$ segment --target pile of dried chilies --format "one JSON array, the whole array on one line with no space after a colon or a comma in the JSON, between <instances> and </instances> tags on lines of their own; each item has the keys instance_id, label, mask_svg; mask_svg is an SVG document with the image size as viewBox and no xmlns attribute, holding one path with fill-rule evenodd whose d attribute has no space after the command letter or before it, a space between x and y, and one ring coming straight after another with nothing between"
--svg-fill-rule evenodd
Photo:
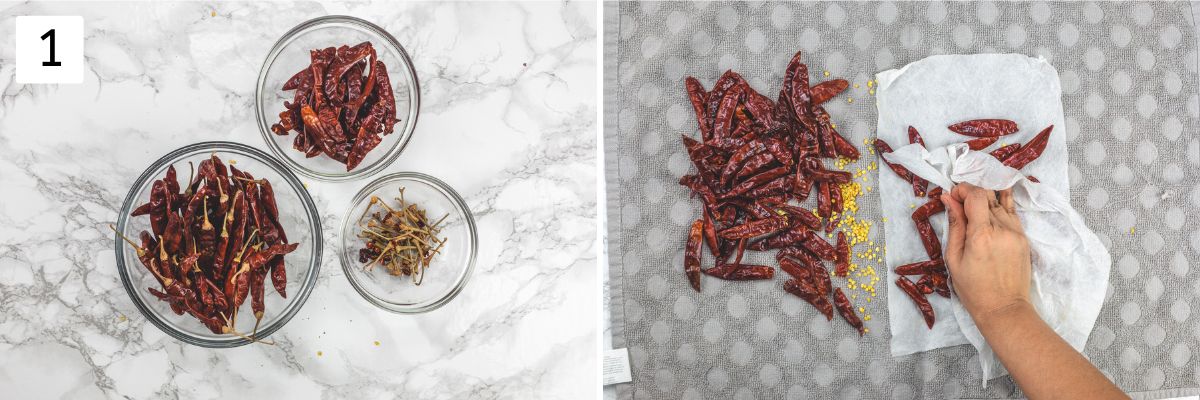
<instances>
[{"instance_id":1,"label":"pile of dried chilies","mask_svg":"<svg viewBox=\"0 0 1200 400\"><path fill-rule=\"evenodd\" d=\"M836 247L825 241L819 232L831 233L844 206L840 186L852 180L850 172L825 169L820 158L859 159L860 152L839 134L821 104L845 90L849 82L837 78L810 87L808 71L798 51L787 66L781 90L775 101L754 91L739 74L727 70L707 93L697 79L688 76L685 85L699 124L701 139L697 140L684 136L682 140L697 171L679 180L703 201L702 218L692 222L683 264L687 276L694 290L701 290L701 273L727 280L773 279L774 271L771 266L742 264L744 250L778 250L775 259L790 278L783 285L784 290L805 300L831 320L835 307L846 321L862 334L865 328L841 288L833 288L830 274L820 260L836 261L836 275L846 277L851 255L845 233L839 232ZM716 261L714 267L701 269L701 253L706 243ZM815 190L817 195L815 212L798 206Z\"/></svg>"},{"instance_id":2,"label":"pile of dried chilies","mask_svg":"<svg viewBox=\"0 0 1200 400\"><path fill-rule=\"evenodd\" d=\"M161 289L147 288L152 295L168 303L177 316L187 312L199 320L214 333L244 335L236 331L235 323L238 310L249 296L256 321L255 330L248 339L252 340L264 312L265 280L269 276L276 291L285 298L287 281L284 256L297 248L298 244L288 244L286 234L280 222L273 189L267 180L254 178L251 174L225 165L215 154L199 163L196 174L184 189L179 186L174 166L168 167L164 178L153 182L149 202L136 208L130 216L149 215L151 232L141 231L139 244L121 235L137 252L139 260L161 285Z\"/></svg>"},{"instance_id":3,"label":"pile of dried chilies","mask_svg":"<svg viewBox=\"0 0 1200 400\"><path fill-rule=\"evenodd\" d=\"M280 121L270 128L276 135L287 135L293 130L298 133L292 147L311 157L323 154L345 165L347 171L353 170L382 140L381 135L391 134L397 121L396 106L386 67L377 57L371 42L364 42L351 47L345 45L310 51L311 64L291 77L283 86L283 90L295 90L293 101L284 103L285 110L279 114Z\"/></svg>"},{"instance_id":4,"label":"pile of dried chilies","mask_svg":"<svg viewBox=\"0 0 1200 400\"><path fill-rule=\"evenodd\" d=\"M892 152L891 146L881 139L876 139L874 145L881 158L895 174L912 185L914 196L919 198L928 196L928 201L913 211L912 218L930 260L898 266L895 271L899 277L895 284L914 301L930 330L936 321L932 306L926 296L933 293L949 298L951 292L948 273L943 258L941 244L928 218L945 211L944 205L940 199L943 189L938 186L926 193L929 182L912 173L903 166L890 163L881 155ZM981 151L998 141L1000 137L1017 132L1018 128L1014 121L999 119L978 119L957 123L948 127L952 132L976 138L965 142L971 150ZM1005 165L1019 170L1038 158L1046 148L1053 125L1043 130L1026 144L1015 143L1001 146L989 153ZM910 126L908 130L909 143L925 146L919 131ZM919 276L915 283L909 276ZM1028 176L1031 181L1038 182L1034 176Z\"/></svg>"},{"instance_id":5,"label":"pile of dried chilies","mask_svg":"<svg viewBox=\"0 0 1200 400\"><path fill-rule=\"evenodd\" d=\"M431 224L424 210L415 204L407 202L404 197L404 189L401 187L397 207L393 208L382 199L374 195L358 221L361 231L358 236L366 244L359 252L359 262L366 263L364 267L369 270L376 264L383 264L392 276L411 276L414 284L421 285L426 270L434 256L439 253L446 243L446 239L437 237L441 229L440 225L449 215L447 214Z\"/></svg>"}]
</instances>

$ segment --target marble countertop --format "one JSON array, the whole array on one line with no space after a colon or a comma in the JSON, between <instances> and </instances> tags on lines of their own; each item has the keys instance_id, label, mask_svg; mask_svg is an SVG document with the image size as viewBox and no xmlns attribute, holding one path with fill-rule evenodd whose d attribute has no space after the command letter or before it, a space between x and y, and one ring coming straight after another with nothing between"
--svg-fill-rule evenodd
<instances>
[{"instance_id":1,"label":"marble countertop","mask_svg":"<svg viewBox=\"0 0 1200 400\"><path fill-rule=\"evenodd\" d=\"M590 398L596 396L598 332L596 130L597 19L595 3L365 3L268 3L45 3L0 5L0 38L12 37L15 15L82 15L85 23L85 81L77 85L23 85L14 82L13 42L0 39L0 241L0 391L8 398L448 398ZM168 151L200 141L228 140L266 149L253 119L253 87L262 60L276 39L297 23L326 14L346 14L373 21L392 33L412 54L422 87L422 109L416 132L404 154L384 172L412 170L438 176L462 194L477 218L480 247L474 276L456 300L426 315L388 314L364 301L346 281L331 245L340 212L364 181L334 184L305 179L322 215L327 245L319 280L308 303L288 325L270 337L278 343L217 350L186 345L164 334L140 316L119 282L108 223L116 220L119 204L138 173Z\"/></svg>"}]
</instances>

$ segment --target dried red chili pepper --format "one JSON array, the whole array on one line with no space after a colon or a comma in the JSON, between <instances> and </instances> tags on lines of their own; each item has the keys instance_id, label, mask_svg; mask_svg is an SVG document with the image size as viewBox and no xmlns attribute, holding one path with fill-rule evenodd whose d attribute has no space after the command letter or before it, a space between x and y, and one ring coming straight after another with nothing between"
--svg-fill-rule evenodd
<instances>
[{"instance_id":1,"label":"dried red chili pepper","mask_svg":"<svg viewBox=\"0 0 1200 400\"><path fill-rule=\"evenodd\" d=\"M732 129L734 115L738 102L742 100L745 85L738 84L728 89L724 94L719 104L713 124L713 135L716 137L724 137L729 135Z\"/></svg>"},{"instance_id":2,"label":"dried red chili pepper","mask_svg":"<svg viewBox=\"0 0 1200 400\"><path fill-rule=\"evenodd\" d=\"M851 255L849 243L844 232L838 232L837 243L836 248L837 250L835 274L840 277L848 277Z\"/></svg>"},{"instance_id":3,"label":"dried red chili pepper","mask_svg":"<svg viewBox=\"0 0 1200 400\"><path fill-rule=\"evenodd\" d=\"M922 294L928 295L933 293L934 291L932 280L930 275L924 275L915 283L918 288Z\"/></svg>"},{"instance_id":4,"label":"dried red chili pepper","mask_svg":"<svg viewBox=\"0 0 1200 400\"><path fill-rule=\"evenodd\" d=\"M1017 143L1012 143L995 149L989 153L991 155L998 160L1002 162L1006 160L1014 154L1021 148L1021 144Z\"/></svg>"},{"instance_id":5,"label":"dried red chili pepper","mask_svg":"<svg viewBox=\"0 0 1200 400\"><path fill-rule=\"evenodd\" d=\"M821 225L820 220L810 210L784 203L772 203L766 205L770 208L774 208L778 212L782 212L788 216L791 221L812 229L820 229Z\"/></svg>"},{"instance_id":6,"label":"dried red chili pepper","mask_svg":"<svg viewBox=\"0 0 1200 400\"><path fill-rule=\"evenodd\" d=\"M831 212L836 214L840 214L844 211L844 207L842 191L839 185L830 183L829 185L830 189L830 202Z\"/></svg>"},{"instance_id":7,"label":"dried red chili pepper","mask_svg":"<svg viewBox=\"0 0 1200 400\"><path fill-rule=\"evenodd\" d=\"M831 183L827 182L818 182L818 199L817 204L818 216L825 218L829 218L832 214L832 196L830 188Z\"/></svg>"},{"instance_id":8,"label":"dried red chili pepper","mask_svg":"<svg viewBox=\"0 0 1200 400\"><path fill-rule=\"evenodd\" d=\"M819 234L813 231L806 231L803 233L804 237L803 247L822 259L827 260L836 260L836 249L822 238Z\"/></svg>"},{"instance_id":9,"label":"dried red chili pepper","mask_svg":"<svg viewBox=\"0 0 1200 400\"><path fill-rule=\"evenodd\" d=\"M925 203L914 211L911 218L915 221L926 220L932 216L945 211L944 203L938 198L933 198Z\"/></svg>"},{"instance_id":10,"label":"dried red chili pepper","mask_svg":"<svg viewBox=\"0 0 1200 400\"><path fill-rule=\"evenodd\" d=\"M774 278L774 269L768 266L758 265L752 265L733 263L728 263L723 265L714 267L704 270L705 274L726 280L733 280L737 281L750 280L768 280Z\"/></svg>"},{"instance_id":11,"label":"dried red chili pepper","mask_svg":"<svg viewBox=\"0 0 1200 400\"><path fill-rule=\"evenodd\" d=\"M874 143L876 150L880 155L880 159L901 178L909 182L912 186L914 191L914 195L918 197L922 197L926 195L925 190L929 182L912 173L903 166L889 162L882 155L893 151L891 147L885 141L877 138Z\"/></svg>"},{"instance_id":12,"label":"dried red chili pepper","mask_svg":"<svg viewBox=\"0 0 1200 400\"><path fill-rule=\"evenodd\" d=\"M287 135L294 130L297 134L292 147L311 157L324 153L328 157L346 165L348 171L353 170L382 139L380 135L391 134L397 121L395 101L385 65L379 60L371 43L364 42L354 46L331 47L310 51L310 65L288 79L281 90L295 90L293 101L284 103L285 110L279 114L279 122L271 126L271 131L278 135Z\"/></svg>"},{"instance_id":13,"label":"dried red chili pepper","mask_svg":"<svg viewBox=\"0 0 1200 400\"><path fill-rule=\"evenodd\" d=\"M949 126L948 129L956 133L968 136L979 137L987 137L1002 136L1014 133L1018 130L1017 124L1011 120L997 119L976 119L957 123Z\"/></svg>"},{"instance_id":14,"label":"dried red chili pepper","mask_svg":"<svg viewBox=\"0 0 1200 400\"><path fill-rule=\"evenodd\" d=\"M935 322L935 316L933 308L926 297L914 283L904 276L900 276L895 282L898 287L913 300L914 303L918 308L929 329L931 329Z\"/></svg>"},{"instance_id":15,"label":"dried red chili pepper","mask_svg":"<svg viewBox=\"0 0 1200 400\"><path fill-rule=\"evenodd\" d=\"M805 282L811 278L811 271L807 266L786 257L777 257L777 261L783 271L794 278Z\"/></svg>"},{"instance_id":16,"label":"dried red chili pepper","mask_svg":"<svg viewBox=\"0 0 1200 400\"><path fill-rule=\"evenodd\" d=\"M1053 124L1040 132L1032 139L1024 145L1015 153L1003 161L1004 164L1015 169L1021 169L1039 157L1048 145L1049 136L1053 128Z\"/></svg>"},{"instance_id":17,"label":"dried red chili pepper","mask_svg":"<svg viewBox=\"0 0 1200 400\"><path fill-rule=\"evenodd\" d=\"M853 327L858 331L861 336L866 332L862 321L855 312L849 300L840 288L836 288L834 291L834 303L840 315Z\"/></svg>"},{"instance_id":18,"label":"dried red chili pepper","mask_svg":"<svg viewBox=\"0 0 1200 400\"><path fill-rule=\"evenodd\" d=\"M917 229L928 256L932 259L938 259L942 258L940 242L929 221L926 219L917 221L916 222Z\"/></svg>"},{"instance_id":19,"label":"dried red chili pepper","mask_svg":"<svg viewBox=\"0 0 1200 400\"><path fill-rule=\"evenodd\" d=\"M764 185L756 187L745 195L751 198L771 198L777 196L786 194L792 186L792 181L790 177L782 176Z\"/></svg>"},{"instance_id":20,"label":"dried red chili pepper","mask_svg":"<svg viewBox=\"0 0 1200 400\"><path fill-rule=\"evenodd\" d=\"M843 79L833 79L816 85L811 88L811 100L814 105L818 105L823 103L839 94L848 88L849 82Z\"/></svg>"},{"instance_id":21,"label":"dried red chili pepper","mask_svg":"<svg viewBox=\"0 0 1200 400\"><path fill-rule=\"evenodd\" d=\"M983 137L969 140L965 142L970 150L979 151L984 149L998 141L999 137L995 136L993 137Z\"/></svg>"},{"instance_id":22,"label":"dried red chili pepper","mask_svg":"<svg viewBox=\"0 0 1200 400\"><path fill-rule=\"evenodd\" d=\"M774 249L778 249L795 245L804 241L804 232L810 229L801 225L796 225L788 230L778 234L758 240L751 244L748 249L754 251L762 251Z\"/></svg>"},{"instance_id":23,"label":"dried red chili pepper","mask_svg":"<svg viewBox=\"0 0 1200 400\"><path fill-rule=\"evenodd\" d=\"M849 183L853 178L852 174L846 171L832 171L821 168L819 164L814 165L810 161L805 167L805 171L810 178L818 182L827 182L835 184L842 184ZM808 159L814 161L816 159Z\"/></svg>"},{"instance_id":24,"label":"dried red chili pepper","mask_svg":"<svg viewBox=\"0 0 1200 400\"><path fill-rule=\"evenodd\" d=\"M833 142L832 144L837 156L844 157L855 161L861 157L861 153L846 139L831 126L828 128L832 135Z\"/></svg>"},{"instance_id":25,"label":"dried red chili pepper","mask_svg":"<svg viewBox=\"0 0 1200 400\"><path fill-rule=\"evenodd\" d=\"M701 253L703 244L703 234L704 220L697 220L692 223L688 238L684 261L684 269L691 285L697 292L700 292L700 275L701 271L700 262Z\"/></svg>"},{"instance_id":26,"label":"dried red chili pepper","mask_svg":"<svg viewBox=\"0 0 1200 400\"><path fill-rule=\"evenodd\" d=\"M156 233L142 232L140 245L131 244L137 248L140 260L158 281L162 289L149 288L152 294L170 305L173 312L181 315L185 312L193 316L214 333L237 333L234 324L238 307L249 294L252 298L252 308L259 319L263 310L263 284L270 268L277 290L286 286L282 255L294 251L298 244L285 244L286 236L279 222L275 199L268 180L254 180L250 174L230 167L214 155L202 161L182 194L173 166L168 168L164 178L153 183L150 203L140 211L164 225ZM245 232L252 229L262 230L263 234Z\"/></svg>"},{"instance_id":27,"label":"dried red chili pepper","mask_svg":"<svg viewBox=\"0 0 1200 400\"><path fill-rule=\"evenodd\" d=\"M926 147L925 143L922 137L918 131L913 127L909 126L907 130L909 140L910 144L918 144L922 146L922 147Z\"/></svg>"},{"instance_id":28,"label":"dried red chili pepper","mask_svg":"<svg viewBox=\"0 0 1200 400\"><path fill-rule=\"evenodd\" d=\"M729 191L718 196L718 200L728 199L727 198L739 196L760 186L784 176L789 172L787 167L778 167L758 174L743 181ZM785 180L784 183L790 183L790 181Z\"/></svg>"},{"instance_id":29,"label":"dried red chili pepper","mask_svg":"<svg viewBox=\"0 0 1200 400\"><path fill-rule=\"evenodd\" d=\"M769 218L764 218L747 222L739 225L728 228L719 232L719 236L723 238L733 240L748 239L781 231L789 226L787 218L782 216L777 216Z\"/></svg>"},{"instance_id":30,"label":"dried red chili pepper","mask_svg":"<svg viewBox=\"0 0 1200 400\"><path fill-rule=\"evenodd\" d=\"M919 262L902 265L895 268L895 273L901 275L918 275L931 274L938 269L944 269L945 264L943 259L938 258Z\"/></svg>"},{"instance_id":31,"label":"dried red chili pepper","mask_svg":"<svg viewBox=\"0 0 1200 400\"><path fill-rule=\"evenodd\" d=\"M784 290L806 301L812 305L828 319L826 320L832 320L833 312L833 305L826 296L821 295L814 286L805 283L796 279L790 279L784 283Z\"/></svg>"},{"instance_id":32,"label":"dried red chili pepper","mask_svg":"<svg viewBox=\"0 0 1200 400\"><path fill-rule=\"evenodd\" d=\"M934 291L938 294L946 298L950 298L950 291L948 283L948 277L945 273L944 268L939 272L935 272L929 275L931 277L931 281Z\"/></svg>"},{"instance_id":33,"label":"dried red chili pepper","mask_svg":"<svg viewBox=\"0 0 1200 400\"><path fill-rule=\"evenodd\" d=\"M696 78L688 76L685 80L685 86L691 103L695 112L699 129L701 133L701 140L708 141L711 137L709 126L705 118L705 105L706 93L701 83Z\"/></svg>"},{"instance_id":34,"label":"dried red chili pepper","mask_svg":"<svg viewBox=\"0 0 1200 400\"><path fill-rule=\"evenodd\" d=\"M894 164L886 160L882 155L893 152L893 149L886 142L881 139L877 138L873 143L877 153L879 153L881 160L900 177L906 181L911 182L912 180L913 174L902 165Z\"/></svg>"}]
</instances>

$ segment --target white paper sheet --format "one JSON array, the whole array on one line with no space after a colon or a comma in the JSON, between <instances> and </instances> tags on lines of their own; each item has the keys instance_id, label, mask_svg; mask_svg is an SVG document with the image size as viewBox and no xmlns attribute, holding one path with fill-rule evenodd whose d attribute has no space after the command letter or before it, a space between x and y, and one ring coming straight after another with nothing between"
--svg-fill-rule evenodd
<instances>
[{"instance_id":1,"label":"white paper sheet","mask_svg":"<svg viewBox=\"0 0 1200 400\"><path fill-rule=\"evenodd\" d=\"M1020 194L1017 204L1034 252L1034 282L1031 297L1041 316L1076 349L1082 349L1102 304L1111 261L1107 251L1070 206L1064 121L1061 103L1061 89L1056 70L1045 61L1021 55L937 55L878 75L879 137L897 149L889 158L907 164L914 173L948 189L953 182L970 182L996 190L1017 184ZM894 286L896 266L928 259L910 216L914 208L929 199L913 197L911 186L881 164L879 184L885 222L888 275L888 293L892 355L897 356L970 342L979 351L984 381L1006 374L957 300L930 295L938 320L933 329L927 329L911 299ZM1044 154L1020 172L1036 176L1042 183L1033 184L984 153L967 151L964 146L945 147L971 138L950 132L946 127L956 122L980 118L1003 118L1015 121L1021 131L1005 137L984 152L1008 143L1025 143L1049 124L1055 126ZM931 153L918 146L906 146L908 125L920 131ZM946 217L942 214L930 219L940 239L945 242Z\"/></svg>"}]
</instances>

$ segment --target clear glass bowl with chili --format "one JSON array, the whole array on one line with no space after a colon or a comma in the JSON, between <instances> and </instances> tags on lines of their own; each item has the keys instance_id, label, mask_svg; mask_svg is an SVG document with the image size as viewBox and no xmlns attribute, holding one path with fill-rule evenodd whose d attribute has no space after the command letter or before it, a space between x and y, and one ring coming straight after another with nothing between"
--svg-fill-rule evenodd
<instances>
[{"instance_id":1,"label":"clear glass bowl with chili","mask_svg":"<svg viewBox=\"0 0 1200 400\"><path fill-rule=\"evenodd\" d=\"M407 52L391 34L373 23L354 17L333 15L316 18L300 24L289 31L278 40L268 54L258 76L255 94L255 111L260 132L270 151L289 167L304 175L323 181L346 181L358 179L380 172L397 159L411 138L417 121L420 98L419 83L411 60ZM390 133L381 135L379 143L364 155L351 170L347 170L347 164L322 153L308 154L295 148L297 136L302 135L296 130L288 130L282 135L272 130L272 126L281 122L280 114L286 110L285 102L294 103L296 90L284 90L285 84L300 71L310 67L313 61L310 51L358 45L365 42L370 42L378 61L384 63L395 105L395 116L397 120ZM363 118L345 116L342 105L330 107L343 123L339 129L355 137L353 128L346 128L350 120ZM359 73L364 79L369 76L370 67L364 67ZM370 109L365 107L360 109L364 116ZM346 144L356 139L347 136ZM294 123L302 127L303 119Z\"/></svg>"},{"instance_id":2,"label":"clear glass bowl with chili","mask_svg":"<svg viewBox=\"0 0 1200 400\"><path fill-rule=\"evenodd\" d=\"M289 242L298 244L295 250L282 257L286 272L286 298L281 297L274 288L270 278L265 280L264 313L254 337L261 340L282 328L305 304L317 280L323 245L321 224L315 205L301 182L288 168L263 152L245 145L228 142L202 142L172 151L151 164L135 181L123 202L115 229L136 242L141 232L151 230L151 218L147 215L134 217L130 214L139 206L148 202L154 181L164 178L168 167L174 166L180 186L186 188L192 174L188 164L197 165L215 155L229 166L250 173L256 179L269 181L274 192L279 222ZM214 333L197 318L186 312L177 316L169 303L154 296L149 289L163 290L161 282L139 260L136 248L114 233L116 262L121 282L135 306L149 322L176 339L194 345L212 348L235 347L251 343L247 338L230 333ZM250 335L256 323L251 301L248 297L236 312L234 328L245 335Z\"/></svg>"},{"instance_id":3,"label":"clear glass bowl with chili","mask_svg":"<svg viewBox=\"0 0 1200 400\"><path fill-rule=\"evenodd\" d=\"M464 288L474 268L477 246L476 226L472 213L461 196L445 183L431 176L414 172L399 172L380 177L365 186L356 194L344 216L339 243L339 256L346 276L353 287L369 302L388 311L407 314L427 312L438 308L452 300ZM390 274L389 269L362 259L360 253L367 243L363 238L363 226L369 225L370 214L364 215L368 210L375 211L383 209L378 205L372 206L373 196L395 209L403 187L403 201L424 210L431 224L440 220L438 238L446 241L431 258L419 280L412 276Z\"/></svg>"}]
</instances>

